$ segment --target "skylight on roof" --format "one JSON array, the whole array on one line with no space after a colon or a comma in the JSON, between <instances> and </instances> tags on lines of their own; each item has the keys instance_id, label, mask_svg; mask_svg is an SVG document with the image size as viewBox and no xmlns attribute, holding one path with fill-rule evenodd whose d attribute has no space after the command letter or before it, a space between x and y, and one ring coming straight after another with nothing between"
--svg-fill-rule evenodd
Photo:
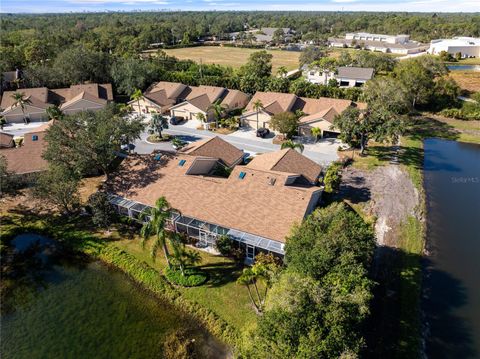
<instances>
[{"instance_id":1,"label":"skylight on roof","mask_svg":"<svg viewBox=\"0 0 480 359\"><path fill-rule=\"evenodd\" d=\"M181 167L183 167L186 162L187 161L183 159L181 160L180 160L178 165Z\"/></svg>"},{"instance_id":2,"label":"skylight on roof","mask_svg":"<svg viewBox=\"0 0 480 359\"><path fill-rule=\"evenodd\" d=\"M240 177L238 178L243 180L245 178L246 174L246 172L242 172L244 171L240 172L239 176Z\"/></svg>"}]
</instances>

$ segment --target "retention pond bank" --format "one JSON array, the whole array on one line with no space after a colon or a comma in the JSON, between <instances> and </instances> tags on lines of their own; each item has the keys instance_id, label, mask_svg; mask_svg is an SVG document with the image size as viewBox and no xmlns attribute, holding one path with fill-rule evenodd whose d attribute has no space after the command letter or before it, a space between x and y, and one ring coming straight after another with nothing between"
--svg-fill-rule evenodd
<instances>
[{"instance_id":1,"label":"retention pond bank","mask_svg":"<svg viewBox=\"0 0 480 359\"><path fill-rule=\"evenodd\" d=\"M13 288L2 304L1 330L2 334L1 348L2 358L153 358L161 357L166 336L174 330L183 329L188 330L188 338L194 341L201 358L226 357L227 349L194 320L167 303L159 299L134 283L122 273L108 267L97 261L91 261L58 253L56 242L45 237L33 234L22 234L13 240L18 259L15 268L17 274Z\"/></svg>"},{"instance_id":2,"label":"retention pond bank","mask_svg":"<svg viewBox=\"0 0 480 359\"><path fill-rule=\"evenodd\" d=\"M478 358L480 354L480 197L480 145L434 139L429 139L424 142L425 157L424 168L424 183L426 195L427 215L427 249L429 253L426 263L423 307L427 322L426 353L429 358Z\"/></svg>"}]
</instances>

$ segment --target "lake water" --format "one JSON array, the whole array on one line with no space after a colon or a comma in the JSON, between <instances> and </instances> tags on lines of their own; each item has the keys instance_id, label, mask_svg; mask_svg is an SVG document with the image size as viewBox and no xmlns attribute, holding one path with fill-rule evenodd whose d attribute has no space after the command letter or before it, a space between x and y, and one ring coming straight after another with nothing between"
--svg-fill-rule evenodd
<instances>
[{"instance_id":1,"label":"lake water","mask_svg":"<svg viewBox=\"0 0 480 359\"><path fill-rule=\"evenodd\" d=\"M16 358L161 358L165 336L173 330L182 328L190 330L189 337L194 340L202 358L221 358L226 356L227 349L187 315L179 312L168 304L159 300L132 282L120 272L110 269L98 262L89 262L84 259L72 258L65 259L63 254L56 254L52 241L47 238L30 234L16 237L15 242L18 255L26 258L23 266L18 269L19 275L14 279L18 284L2 304L4 312L1 319L1 355L3 359ZM32 242L32 238L37 242L36 246L30 247L25 244Z\"/></svg>"},{"instance_id":2,"label":"lake water","mask_svg":"<svg viewBox=\"0 0 480 359\"><path fill-rule=\"evenodd\" d=\"M447 65L447 68L451 71L480 71L480 65Z\"/></svg>"},{"instance_id":3,"label":"lake water","mask_svg":"<svg viewBox=\"0 0 480 359\"><path fill-rule=\"evenodd\" d=\"M429 139L424 142L425 156L425 187L427 199L427 245L430 255L426 262L423 308L428 326L426 337L426 353L429 358L480 358L480 146L476 145L436 139Z\"/></svg>"}]
</instances>

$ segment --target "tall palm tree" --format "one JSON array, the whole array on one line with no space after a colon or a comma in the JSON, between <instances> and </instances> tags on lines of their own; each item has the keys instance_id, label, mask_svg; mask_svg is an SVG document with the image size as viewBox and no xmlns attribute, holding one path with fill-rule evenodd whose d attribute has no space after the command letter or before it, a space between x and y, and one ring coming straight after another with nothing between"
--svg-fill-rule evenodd
<instances>
[{"instance_id":1,"label":"tall palm tree","mask_svg":"<svg viewBox=\"0 0 480 359\"><path fill-rule=\"evenodd\" d=\"M288 141L283 142L281 146L281 149L290 148L295 150L299 150L302 153L304 150L304 145L301 143L297 143L291 140L286 140Z\"/></svg>"},{"instance_id":2,"label":"tall palm tree","mask_svg":"<svg viewBox=\"0 0 480 359\"><path fill-rule=\"evenodd\" d=\"M210 110L213 110L216 124L217 129L218 127L218 123L219 121L222 117L224 113L225 109L221 104L221 100L217 100L208 107L207 112Z\"/></svg>"},{"instance_id":3,"label":"tall palm tree","mask_svg":"<svg viewBox=\"0 0 480 359\"><path fill-rule=\"evenodd\" d=\"M64 117L64 113L62 111L57 105L55 105L48 107L46 110L47 115L50 120L58 120L63 118Z\"/></svg>"},{"instance_id":4,"label":"tall palm tree","mask_svg":"<svg viewBox=\"0 0 480 359\"><path fill-rule=\"evenodd\" d=\"M131 100L136 101L137 101L138 111L140 114L140 102L144 97L142 92L140 89L136 88L130 97Z\"/></svg>"},{"instance_id":5,"label":"tall palm tree","mask_svg":"<svg viewBox=\"0 0 480 359\"><path fill-rule=\"evenodd\" d=\"M258 288L256 285L257 278L257 274L250 268L245 268L242 273L240 277L237 280L237 284L244 285L247 287L248 293L251 301L257 313L261 313L262 311L261 304L261 300L259 295ZM258 299L258 303L257 303L252 294L252 292L250 286L252 285L255 287Z\"/></svg>"},{"instance_id":6,"label":"tall palm tree","mask_svg":"<svg viewBox=\"0 0 480 359\"><path fill-rule=\"evenodd\" d=\"M263 108L263 104L258 98L253 104L253 108L256 112L257 124L257 131L259 127L259 111Z\"/></svg>"},{"instance_id":7,"label":"tall palm tree","mask_svg":"<svg viewBox=\"0 0 480 359\"><path fill-rule=\"evenodd\" d=\"M155 259L159 248L162 247L168 267L171 268L170 257L167 246L168 235L166 229L166 222L171 216L172 210L166 199L162 195L155 203L155 207L142 212L141 217L142 220L150 216L150 220L144 223L140 232L142 238L141 243L142 248L144 248L147 241L153 236L156 236L152 245L150 253L153 261Z\"/></svg>"},{"instance_id":8,"label":"tall palm tree","mask_svg":"<svg viewBox=\"0 0 480 359\"><path fill-rule=\"evenodd\" d=\"M12 107L15 107L20 106L23 114L23 118L25 125L27 122L25 115L25 111L26 105L27 105L31 104L31 100L27 97L25 97L25 93L23 93L16 91L18 92L14 92L11 96L14 101Z\"/></svg>"}]
</instances>

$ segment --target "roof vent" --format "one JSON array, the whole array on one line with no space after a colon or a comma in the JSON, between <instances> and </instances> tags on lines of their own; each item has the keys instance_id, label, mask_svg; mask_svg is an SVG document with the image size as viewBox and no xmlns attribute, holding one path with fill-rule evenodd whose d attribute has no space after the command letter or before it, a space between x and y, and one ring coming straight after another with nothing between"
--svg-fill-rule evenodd
<instances>
[{"instance_id":1,"label":"roof vent","mask_svg":"<svg viewBox=\"0 0 480 359\"><path fill-rule=\"evenodd\" d=\"M183 167L186 162L187 161L183 159L179 161L178 165L181 167Z\"/></svg>"},{"instance_id":2,"label":"roof vent","mask_svg":"<svg viewBox=\"0 0 480 359\"><path fill-rule=\"evenodd\" d=\"M243 180L245 178L246 174L246 172L240 172L239 177L239 179Z\"/></svg>"},{"instance_id":3,"label":"roof vent","mask_svg":"<svg viewBox=\"0 0 480 359\"><path fill-rule=\"evenodd\" d=\"M276 178L269 178L268 183L269 185L273 186L275 184L276 180Z\"/></svg>"}]
</instances>

